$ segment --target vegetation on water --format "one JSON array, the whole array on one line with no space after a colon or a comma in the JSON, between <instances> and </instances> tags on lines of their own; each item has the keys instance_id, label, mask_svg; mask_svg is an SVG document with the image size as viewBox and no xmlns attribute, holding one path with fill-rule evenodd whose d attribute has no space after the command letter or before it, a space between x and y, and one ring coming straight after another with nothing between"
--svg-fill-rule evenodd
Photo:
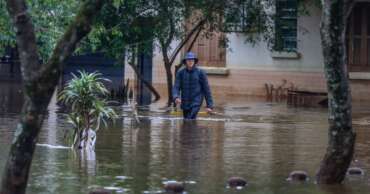
<instances>
[{"instance_id":1,"label":"vegetation on water","mask_svg":"<svg viewBox=\"0 0 370 194\"><path fill-rule=\"evenodd\" d=\"M113 109L108 106L108 101L104 99L109 95L109 92L102 82L106 81L109 82L109 80L102 78L100 73L93 73L79 72L79 76L73 75L73 79L69 81L64 89L60 94L59 98L70 110L68 117L69 122L73 125L73 129L70 133L69 138L73 148L86 148L92 144L92 149L94 146L95 136L92 136L93 139L89 138L90 136L100 129L102 123L106 128L107 124L107 121L116 118L117 115Z\"/></svg>"}]
</instances>

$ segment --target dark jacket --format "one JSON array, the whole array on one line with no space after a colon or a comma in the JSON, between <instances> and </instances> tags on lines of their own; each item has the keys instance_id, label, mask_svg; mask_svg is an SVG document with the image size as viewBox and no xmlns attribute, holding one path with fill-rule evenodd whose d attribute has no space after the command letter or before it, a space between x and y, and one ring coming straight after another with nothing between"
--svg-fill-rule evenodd
<instances>
[{"instance_id":1,"label":"dark jacket","mask_svg":"<svg viewBox=\"0 0 370 194\"><path fill-rule=\"evenodd\" d=\"M208 82L207 76L204 70L199 69L199 68L195 66L190 70L183 68L177 72L176 77L175 84L173 88L173 94L174 100L179 97L182 101L181 106L182 109L190 109L194 107L201 106L204 97L205 97L208 108L213 108L213 101L210 89Z\"/></svg>"}]
</instances>

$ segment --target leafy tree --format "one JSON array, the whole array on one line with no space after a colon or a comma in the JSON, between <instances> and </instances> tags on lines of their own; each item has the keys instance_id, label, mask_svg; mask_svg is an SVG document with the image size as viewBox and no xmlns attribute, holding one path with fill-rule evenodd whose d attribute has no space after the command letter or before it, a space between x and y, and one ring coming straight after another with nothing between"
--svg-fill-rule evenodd
<instances>
[{"instance_id":1,"label":"leafy tree","mask_svg":"<svg viewBox=\"0 0 370 194\"><path fill-rule=\"evenodd\" d=\"M76 47L78 42L90 32L94 17L101 9L106 1L104 0L86 0L82 1L78 12L56 44L50 56L44 63L40 63L39 45L37 39L35 27L25 0L6 0L6 7L15 30L16 43L18 48L22 71L24 92L25 100L20 118L10 150L5 168L0 191L1 194L25 194L29 172L36 143L48 105L58 80L65 59L72 54Z\"/></svg>"}]
</instances>

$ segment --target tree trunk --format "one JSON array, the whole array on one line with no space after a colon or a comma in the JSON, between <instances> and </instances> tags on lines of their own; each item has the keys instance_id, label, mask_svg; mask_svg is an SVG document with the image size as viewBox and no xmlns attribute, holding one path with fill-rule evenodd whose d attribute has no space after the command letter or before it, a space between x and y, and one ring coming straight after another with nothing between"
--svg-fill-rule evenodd
<instances>
[{"instance_id":1,"label":"tree trunk","mask_svg":"<svg viewBox=\"0 0 370 194\"><path fill-rule=\"evenodd\" d=\"M21 194L25 193L28 179L28 176L37 139L48 105L53 93L54 89L57 84L63 62L74 50L78 42L90 32L94 14L98 13L105 1L103 0L90 0L86 1L82 4L74 22L68 28L65 34L57 44L51 58L48 63L40 65L35 34L31 18L27 10L26 4L25 0L7 0L7 8L12 20L13 24L17 30L16 33L17 44L20 57L24 88L25 101L23 107L20 121L15 132L15 136L11 146L4 172L0 194Z\"/></svg>"},{"instance_id":2,"label":"tree trunk","mask_svg":"<svg viewBox=\"0 0 370 194\"><path fill-rule=\"evenodd\" d=\"M323 0L321 31L322 43L328 92L329 104L329 141L327 150L317 175L317 182L320 184L333 184L340 183L344 180L346 172L351 162L354 153L355 133L352 127L352 118L351 95L348 76L347 65L346 38L346 29L348 17L353 2L349 0Z\"/></svg>"},{"instance_id":3,"label":"tree trunk","mask_svg":"<svg viewBox=\"0 0 370 194\"><path fill-rule=\"evenodd\" d=\"M172 86L173 88L173 75L171 69L172 65L170 62L169 55L168 57L167 47L163 43L161 48L164 65L166 73L167 83L167 89L168 95L167 106L170 107L173 103Z\"/></svg>"},{"instance_id":4,"label":"tree trunk","mask_svg":"<svg viewBox=\"0 0 370 194\"><path fill-rule=\"evenodd\" d=\"M167 63L167 65L165 62L165 66L167 82L168 97L167 106L170 107L172 105L173 101L173 96L172 92L173 84L173 77L171 69L171 65Z\"/></svg>"}]
</instances>

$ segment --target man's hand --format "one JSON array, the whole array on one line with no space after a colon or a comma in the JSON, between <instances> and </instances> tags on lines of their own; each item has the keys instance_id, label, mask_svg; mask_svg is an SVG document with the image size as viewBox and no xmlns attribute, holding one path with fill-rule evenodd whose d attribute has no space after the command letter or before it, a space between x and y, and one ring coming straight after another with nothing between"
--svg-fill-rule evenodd
<instances>
[{"instance_id":1,"label":"man's hand","mask_svg":"<svg viewBox=\"0 0 370 194\"><path fill-rule=\"evenodd\" d=\"M180 98L176 98L175 102L177 105L181 104L181 99Z\"/></svg>"}]
</instances>

